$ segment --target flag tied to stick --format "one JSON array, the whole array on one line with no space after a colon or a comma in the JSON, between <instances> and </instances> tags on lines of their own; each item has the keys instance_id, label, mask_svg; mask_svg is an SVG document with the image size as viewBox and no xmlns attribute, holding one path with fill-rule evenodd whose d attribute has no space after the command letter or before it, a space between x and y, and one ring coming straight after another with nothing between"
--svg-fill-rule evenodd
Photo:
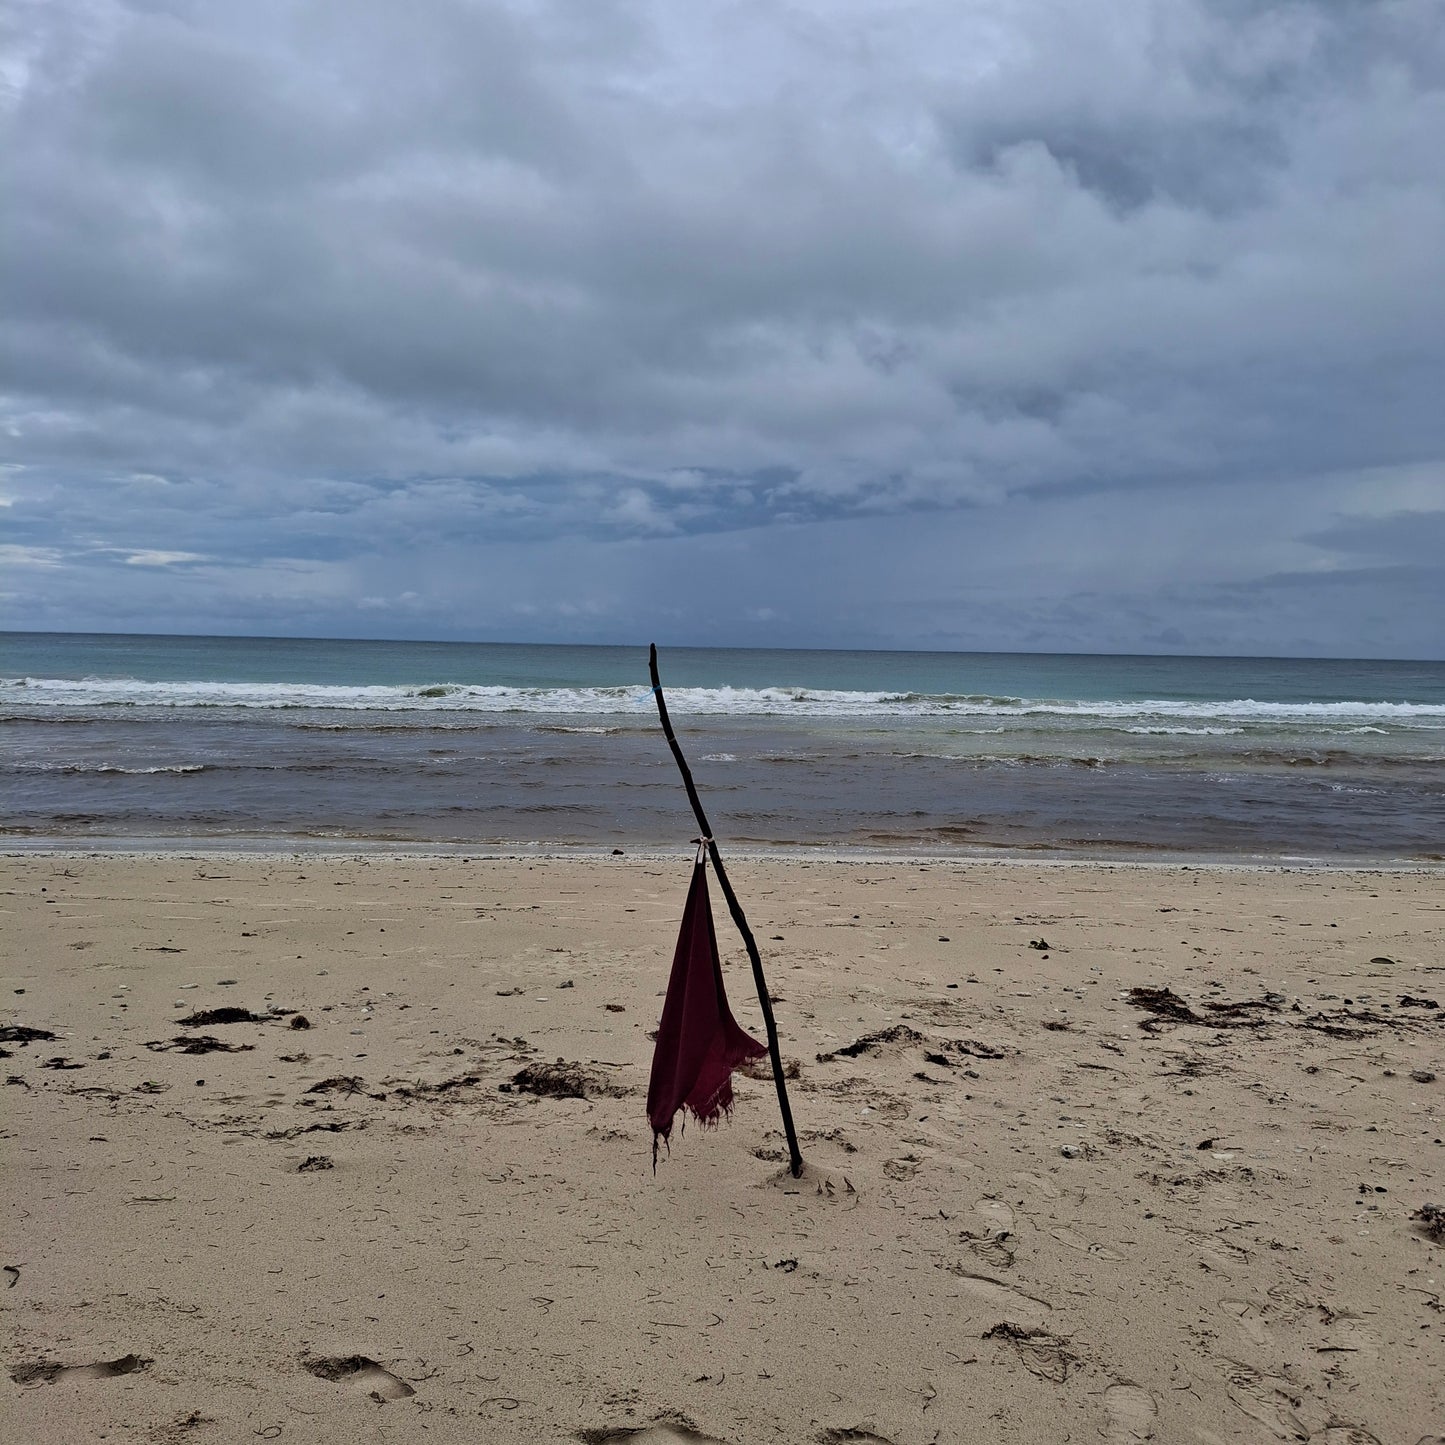
<instances>
[{"instance_id":1,"label":"flag tied to stick","mask_svg":"<svg viewBox=\"0 0 1445 1445\"><path fill-rule=\"evenodd\" d=\"M700 855L692 876L654 1052L647 1103L648 1116L654 1132L653 1159L655 1170L658 1141L669 1141L676 1111L686 1108L700 1124L711 1125L732 1108L733 1100L731 1073L741 1064L768 1052L735 1022L727 1002L712 915L705 863Z\"/></svg>"}]
</instances>

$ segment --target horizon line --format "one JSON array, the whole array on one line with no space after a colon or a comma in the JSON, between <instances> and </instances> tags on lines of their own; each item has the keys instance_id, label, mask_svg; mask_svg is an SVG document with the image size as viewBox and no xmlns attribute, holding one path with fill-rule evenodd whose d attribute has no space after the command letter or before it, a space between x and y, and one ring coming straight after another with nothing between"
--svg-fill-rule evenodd
<instances>
[{"instance_id":1,"label":"horizon line","mask_svg":"<svg viewBox=\"0 0 1445 1445\"><path fill-rule=\"evenodd\" d=\"M1398 663L1445 666L1445 657L1390 657L1332 653L1298 654L1273 653L1100 651L1003 648L946 648L915 646L772 645L669 642L657 642L659 650L667 649L706 652L787 652L862 653L888 655L983 656L1175 659L1242 661ZM340 636L303 633L138 632L125 630L0 628L0 637L80 637L178 639L201 641L299 642L444 646L591 648L601 650L623 650L651 645L642 641L600 642L505 640L489 638Z\"/></svg>"}]
</instances>

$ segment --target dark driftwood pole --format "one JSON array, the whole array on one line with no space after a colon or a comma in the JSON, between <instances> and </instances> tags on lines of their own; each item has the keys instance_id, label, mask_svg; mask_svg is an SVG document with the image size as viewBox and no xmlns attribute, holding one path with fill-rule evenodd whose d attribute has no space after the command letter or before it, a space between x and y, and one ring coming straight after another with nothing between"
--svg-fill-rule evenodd
<instances>
[{"instance_id":1,"label":"dark driftwood pole","mask_svg":"<svg viewBox=\"0 0 1445 1445\"><path fill-rule=\"evenodd\" d=\"M686 761L673 731L659 678L656 644L650 647L650 676L663 730L681 773L689 801L706 844L732 918L742 937L750 960L765 1026L779 1104L789 1151L791 1175L796 1178L802 1173L802 1160L785 1084L776 1025L761 960L754 938L728 878Z\"/></svg>"}]
</instances>

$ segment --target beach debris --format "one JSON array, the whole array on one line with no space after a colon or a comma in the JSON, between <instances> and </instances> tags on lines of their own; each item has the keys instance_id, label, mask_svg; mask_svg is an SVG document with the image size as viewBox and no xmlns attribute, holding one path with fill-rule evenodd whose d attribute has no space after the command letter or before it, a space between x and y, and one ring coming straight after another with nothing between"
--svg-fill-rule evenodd
<instances>
[{"instance_id":1,"label":"beach debris","mask_svg":"<svg viewBox=\"0 0 1445 1445\"><path fill-rule=\"evenodd\" d=\"M211 1026L238 1023L267 1023L289 1015L300 1017L296 1010L275 1007L265 1014L257 1014L246 1008L237 1006L221 1006L216 1008L197 1011L176 1021L183 1027ZM298 1024L293 1021L291 1027L309 1027L309 1021Z\"/></svg>"},{"instance_id":2,"label":"beach debris","mask_svg":"<svg viewBox=\"0 0 1445 1445\"><path fill-rule=\"evenodd\" d=\"M363 1129L369 1126L366 1119L319 1122L304 1126L296 1126L288 1129L268 1131L264 1136L267 1140L289 1140L310 1132L340 1132L353 1129Z\"/></svg>"},{"instance_id":3,"label":"beach debris","mask_svg":"<svg viewBox=\"0 0 1445 1445\"><path fill-rule=\"evenodd\" d=\"M847 1154L857 1153L857 1146L851 1142L840 1128L835 1127L825 1131L816 1129L805 1132L803 1138L810 1141L829 1142L835 1144ZM775 1135L777 1131L769 1131Z\"/></svg>"},{"instance_id":4,"label":"beach debris","mask_svg":"<svg viewBox=\"0 0 1445 1445\"><path fill-rule=\"evenodd\" d=\"M739 1067L738 1072L750 1078L766 1082L774 1077L771 1059L763 1058L749 1061ZM801 1077L801 1064L795 1059L788 1059L783 1062L783 1073L785 1079L793 1080Z\"/></svg>"},{"instance_id":5,"label":"beach debris","mask_svg":"<svg viewBox=\"0 0 1445 1445\"><path fill-rule=\"evenodd\" d=\"M1343 1008L1330 1013L1321 1011L1298 1020L1298 1026L1336 1038L1346 1040L1356 1040L1370 1037L1382 1027L1398 1028L1417 1028L1425 1024L1424 1020L1393 1019L1362 1009Z\"/></svg>"},{"instance_id":6,"label":"beach debris","mask_svg":"<svg viewBox=\"0 0 1445 1445\"><path fill-rule=\"evenodd\" d=\"M197 1029L217 1023L266 1023L265 1014L251 1013L251 1009L238 1009L228 1004L220 1009L199 1009L194 1013L189 1013L182 1019L175 1019L183 1029Z\"/></svg>"},{"instance_id":7,"label":"beach debris","mask_svg":"<svg viewBox=\"0 0 1445 1445\"><path fill-rule=\"evenodd\" d=\"M526 1065L514 1075L511 1080L498 1086L500 1092L528 1093L542 1097L586 1099L595 1095L615 1095L622 1092L608 1085L600 1076L578 1064L559 1058L554 1064L540 1063Z\"/></svg>"},{"instance_id":8,"label":"beach debris","mask_svg":"<svg viewBox=\"0 0 1445 1445\"><path fill-rule=\"evenodd\" d=\"M474 1071L432 1084L419 1083L397 1085L393 1091L396 1097L402 1099L419 1099L430 1095L446 1093L458 1089L480 1085L483 1081L482 1076Z\"/></svg>"},{"instance_id":9,"label":"beach debris","mask_svg":"<svg viewBox=\"0 0 1445 1445\"><path fill-rule=\"evenodd\" d=\"M237 1052L253 1050L253 1045L227 1043L211 1035L180 1035L168 1040L147 1041L145 1046L152 1051L161 1052L174 1050L187 1055L202 1055L214 1052Z\"/></svg>"},{"instance_id":10,"label":"beach debris","mask_svg":"<svg viewBox=\"0 0 1445 1445\"><path fill-rule=\"evenodd\" d=\"M1169 1022L1216 1028L1265 1026L1269 1019L1259 1016L1279 1014L1284 1000L1282 995L1268 993L1259 999L1234 1002L1204 1003L1208 1016L1199 1014L1168 987L1132 987L1126 996L1130 1005L1145 1011L1152 1016L1139 1022L1139 1027L1148 1032L1157 1032L1162 1023Z\"/></svg>"},{"instance_id":11,"label":"beach debris","mask_svg":"<svg viewBox=\"0 0 1445 1445\"><path fill-rule=\"evenodd\" d=\"M293 1030L303 1030L310 1029L312 1026L308 1018L302 1014L297 1013L290 1020L288 1027Z\"/></svg>"},{"instance_id":12,"label":"beach debris","mask_svg":"<svg viewBox=\"0 0 1445 1445\"><path fill-rule=\"evenodd\" d=\"M656 644L649 647L649 674L660 723L680 775L699 830L693 874L673 962L649 1078L646 1112L653 1127L654 1174L658 1141L670 1139L672 1121L678 1109L688 1109L704 1124L714 1122L732 1103L730 1075L736 1065L767 1051L776 1063L781 1057L773 1004L757 944L727 874L726 867L670 719L659 674ZM731 1015L719 962L704 864L710 858L731 915L749 958L767 1039L766 1047L742 1030ZM773 1080L790 1157L789 1172L794 1179L801 1178L804 1168L783 1069L776 1066ZM701 982L706 976L709 953L717 1006L709 1008L706 990L679 1013L678 1006L689 979ZM694 920L694 902L701 905Z\"/></svg>"},{"instance_id":13,"label":"beach debris","mask_svg":"<svg viewBox=\"0 0 1445 1445\"><path fill-rule=\"evenodd\" d=\"M1052 946L1042 937L1029 941L1028 947L1036 951L1051 951Z\"/></svg>"},{"instance_id":14,"label":"beach debris","mask_svg":"<svg viewBox=\"0 0 1445 1445\"><path fill-rule=\"evenodd\" d=\"M18 1284L20 1277L20 1267L7 1265L3 1267L4 1272L12 1276L7 1283L7 1288L14 1288Z\"/></svg>"},{"instance_id":15,"label":"beach debris","mask_svg":"<svg viewBox=\"0 0 1445 1445\"><path fill-rule=\"evenodd\" d=\"M1263 1022L1249 1016L1260 1013L1279 1013L1286 1001L1283 995L1267 992L1259 999L1220 1003L1208 1002L1203 1006L1215 1016L1209 1022L1216 1025L1221 1019L1229 1019L1246 1024Z\"/></svg>"},{"instance_id":16,"label":"beach debris","mask_svg":"<svg viewBox=\"0 0 1445 1445\"><path fill-rule=\"evenodd\" d=\"M44 1061L39 1067L48 1069L61 1070L76 1070L84 1067L84 1063L73 1062L64 1056L56 1056Z\"/></svg>"},{"instance_id":17,"label":"beach debris","mask_svg":"<svg viewBox=\"0 0 1445 1445\"><path fill-rule=\"evenodd\" d=\"M715 932L707 878L705 842L700 838L671 966L649 1074L646 1111L653 1134L653 1170L655 1175L660 1145L669 1147L677 1113L690 1114L700 1126L711 1126L732 1113L734 1104L733 1071L768 1054L768 1048L738 1025L727 999ZM777 1055L776 1031L771 1012L772 996L768 993L750 934L743 928L757 971L756 980L775 1059ZM789 1141L793 1176L799 1177L802 1166L780 1071L776 1082ZM735 915L740 912L731 892L727 893ZM677 756L686 777L686 764Z\"/></svg>"},{"instance_id":18,"label":"beach debris","mask_svg":"<svg viewBox=\"0 0 1445 1445\"><path fill-rule=\"evenodd\" d=\"M1397 961L1387 956L1375 956L1368 961L1373 965L1393 965Z\"/></svg>"},{"instance_id":19,"label":"beach debris","mask_svg":"<svg viewBox=\"0 0 1445 1445\"><path fill-rule=\"evenodd\" d=\"M1155 1017L1139 1022L1142 1029L1153 1029L1158 1019L1191 1024L1202 1024L1206 1022L1168 987L1160 988L1146 986L1130 988L1127 1001L1133 1006L1144 1010Z\"/></svg>"},{"instance_id":20,"label":"beach debris","mask_svg":"<svg viewBox=\"0 0 1445 1445\"><path fill-rule=\"evenodd\" d=\"M798 1260L794 1257L790 1257L781 1259L774 1264L773 1268L789 1273L796 1271L798 1267Z\"/></svg>"},{"instance_id":21,"label":"beach debris","mask_svg":"<svg viewBox=\"0 0 1445 1445\"><path fill-rule=\"evenodd\" d=\"M25 1046L34 1041L50 1041L56 1038L56 1034L48 1030L21 1025L0 1025L0 1043L14 1043Z\"/></svg>"},{"instance_id":22,"label":"beach debris","mask_svg":"<svg viewBox=\"0 0 1445 1445\"><path fill-rule=\"evenodd\" d=\"M308 1156L298 1167L297 1173L326 1171L334 1168L334 1162L331 1156L319 1155L315 1156Z\"/></svg>"},{"instance_id":23,"label":"beach debris","mask_svg":"<svg viewBox=\"0 0 1445 1445\"><path fill-rule=\"evenodd\" d=\"M1435 1082L1437 1078L1436 1072L1424 1069L1415 1069L1410 1071L1409 1077L1413 1081L1419 1083L1426 1084Z\"/></svg>"},{"instance_id":24,"label":"beach debris","mask_svg":"<svg viewBox=\"0 0 1445 1445\"><path fill-rule=\"evenodd\" d=\"M1002 1060L1011 1051L1004 1047L992 1045L976 1039L946 1039L941 1046L944 1051L965 1057L983 1060Z\"/></svg>"},{"instance_id":25,"label":"beach debris","mask_svg":"<svg viewBox=\"0 0 1445 1445\"><path fill-rule=\"evenodd\" d=\"M1412 1220L1418 1222L1418 1226L1427 1237L1436 1242L1445 1243L1445 1206L1430 1202L1426 1202L1413 1212L1411 1216Z\"/></svg>"},{"instance_id":26,"label":"beach debris","mask_svg":"<svg viewBox=\"0 0 1445 1445\"><path fill-rule=\"evenodd\" d=\"M866 1053L880 1052L887 1048L905 1047L924 1043L924 1036L917 1031L905 1025L895 1025L888 1028L863 1036L833 1051L816 1055L817 1062L826 1063L841 1057L857 1057Z\"/></svg>"},{"instance_id":27,"label":"beach debris","mask_svg":"<svg viewBox=\"0 0 1445 1445\"><path fill-rule=\"evenodd\" d=\"M41 1361L22 1364L11 1369L10 1374L13 1381L20 1385L49 1384L62 1377L70 1376L93 1379L112 1378L148 1369L154 1360L130 1353L111 1361L104 1361L81 1365L65 1365L59 1362Z\"/></svg>"},{"instance_id":28,"label":"beach debris","mask_svg":"<svg viewBox=\"0 0 1445 1445\"><path fill-rule=\"evenodd\" d=\"M216 1423L213 1417L204 1416L199 1410L192 1410L183 1416L179 1416L167 1426L162 1427L162 1433L155 1438L166 1441L176 1441L189 1431Z\"/></svg>"},{"instance_id":29,"label":"beach debris","mask_svg":"<svg viewBox=\"0 0 1445 1445\"><path fill-rule=\"evenodd\" d=\"M626 1011L625 1006L613 1003L608 1003L604 1005L605 1010L614 1013L621 1013Z\"/></svg>"},{"instance_id":30,"label":"beach debris","mask_svg":"<svg viewBox=\"0 0 1445 1445\"><path fill-rule=\"evenodd\" d=\"M352 1094L365 1092L364 1080L359 1076L333 1076L317 1083L304 1091L306 1094L340 1092L349 1098Z\"/></svg>"}]
</instances>

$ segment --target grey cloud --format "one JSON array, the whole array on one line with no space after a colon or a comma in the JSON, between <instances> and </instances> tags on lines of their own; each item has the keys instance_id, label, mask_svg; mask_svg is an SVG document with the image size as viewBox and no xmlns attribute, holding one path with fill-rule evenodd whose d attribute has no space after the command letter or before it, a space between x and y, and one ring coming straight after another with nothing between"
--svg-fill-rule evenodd
<instances>
[{"instance_id":1,"label":"grey cloud","mask_svg":"<svg viewBox=\"0 0 1445 1445\"><path fill-rule=\"evenodd\" d=\"M352 596L422 598L432 548L527 549L548 570L574 545L595 560L624 539L737 533L757 548L775 526L818 540L843 518L890 519L891 542L1026 522L1047 547L1072 497L1129 497L1118 521L1137 540L1228 517L1243 484L1291 499L1263 531L1282 553L1397 569L1422 564L1418 529L1331 511L1342 474L1438 465L1445 450L1445 293L1437 279L1445 242L1445 42L1437 0L1377 4L1016 1L1006 6L678 7L581 0L209 4L50 0L14 9L12 62L0 78L7 191L0 326L0 451L16 540L68 556L75 583L46 582L46 615L81 617L98 545L221 559L187 571L194 606L297 626L338 626ZM1294 560L1262 557L1236 526L1211 527L1205 586L1289 574ZM844 642L887 614L895 642L922 635L919 609L881 594L866 615L806 634ZM822 598L847 598L849 561L819 543L798 566ZM1162 588L1146 553L1099 537L1098 565ZM556 621L577 628L625 624L596 597ZM1354 609L1337 615L1342 648L1377 645ZM1139 638L1203 632L1121 615ZM1074 623L1057 610L1029 625L1067 640ZM951 613L935 620L939 636L972 626Z\"/></svg>"},{"instance_id":2,"label":"grey cloud","mask_svg":"<svg viewBox=\"0 0 1445 1445\"><path fill-rule=\"evenodd\" d=\"M1367 564L1417 567L1428 570L1439 567L1445 555L1445 509L1437 511L1403 511L1381 516L1341 519L1310 537L1311 542ZM1445 631L1445 616L1440 625Z\"/></svg>"}]
</instances>

